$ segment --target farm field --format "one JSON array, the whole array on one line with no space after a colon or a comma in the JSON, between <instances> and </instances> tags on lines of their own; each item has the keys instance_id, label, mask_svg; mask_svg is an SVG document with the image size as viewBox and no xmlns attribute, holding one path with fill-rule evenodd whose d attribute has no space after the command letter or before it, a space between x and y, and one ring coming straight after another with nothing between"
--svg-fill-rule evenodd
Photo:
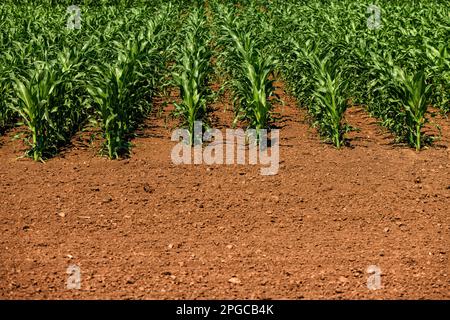
<instances>
[{"instance_id":1,"label":"farm field","mask_svg":"<svg viewBox=\"0 0 450 320\"><path fill-rule=\"evenodd\" d=\"M6 299L450 299L450 120L450 1L324 1L219 0L191 1L82 1L75 5L68 1L3 1L0 10L0 298ZM214 145L229 145L217 137L232 128L242 129L249 158L253 144L261 151L266 144L277 170L263 175L265 163L207 163L175 163L175 145L209 151L205 136L196 134L198 129L214 134ZM175 129L184 129L183 142L174 139Z\"/></svg>"}]
</instances>

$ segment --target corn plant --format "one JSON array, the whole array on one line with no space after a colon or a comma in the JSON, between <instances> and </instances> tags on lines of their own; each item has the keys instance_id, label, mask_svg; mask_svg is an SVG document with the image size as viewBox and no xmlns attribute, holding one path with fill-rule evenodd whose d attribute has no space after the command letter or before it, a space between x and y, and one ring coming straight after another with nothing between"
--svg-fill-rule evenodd
<instances>
[{"instance_id":1,"label":"corn plant","mask_svg":"<svg viewBox=\"0 0 450 320\"><path fill-rule=\"evenodd\" d=\"M231 79L229 82L233 91L235 114L234 125L239 121L245 121L250 128L256 129L256 133L258 138L261 129L268 128L272 120L271 113L273 107L270 99L274 94L275 89L274 84L275 79L274 74L277 64L277 62L271 54L265 53L263 49L264 45L258 39L254 32L241 30L235 19L234 21L222 24L222 35L220 42L225 49L222 55L226 68L230 73Z\"/></svg>"},{"instance_id":2,"label":"corn plant","mask_svg":"<svg viewBox=\"0 0 450 320\"><path fill-rule=\"evenodd\" d=\"M87 89L94 101L95 105L95 109L99 117L99 121L105 137L105 147L108 156L112 159L117 158L125 154L129 151L130 145L127 135L135 128L136 122L144 113L136 94L133 90L136 86L140 74L137 68L138 64L138 60L143 53L140 49L144 49L147 44L139 44L131 40L128 43L128 51L124 52L120 52L116 63L111 65L107 64L93 68L92 77L88 84Z\"/></svg>"},{"instance_id":3,"label":"corn plant","mask_svg":"<svg viewBox=\"0 0 450 320\"><path fill-rule=\"evenodd\" d=\"M349 127L343 123L344 114L347 108L346 89L346 83L342 76L342 72L339 67L339 61L332 56L328 55L321 59L314 55L308 57L312 68L312 78L314 90L312 104L310 107L310 112L313 116L321 134L331 141L338 149L342 147L345 141L345 133Z\"/></svg>"},{"instance_id":4,"label":"corn plant","mask_svg":"<svg viewBox=\"0 0 450 320\"><path fill-rule=\"evenodd\" d=\"M76 62L70 62L72 57L61 55L59 59L51 64L46 62L36 63L36 67L31 69L24 75L18 75L14 80L14 89L19 103L10 107L19 114L23 122L29 131L30 137L27 141L31 147L27 154L32 157L35 161L39 161L56 153L59 147L68 141L73 133L77 130L83 116L75 95L77 86L76 82L81 75L74 75L73 69L68 65L76 64ZM63 62L67 65L62 66Z\"/></svg>"},{"instance_id":5,"label":"corn plant","mask_svg":"<svg viewBox=\"0 0 450 320\"><path fill-rule=\"evenodd\" d=\"M428 43L426 53L431 74L433 88L433 102L440 107L445 112L450 112L450 44L441 44L438 46L434 46Z\"/></svg>"},{"instance_id":6,"label":"corn plant","mask_svg":"<svg viewBox=\"0 0 450 320\"><path fill-rule=\"evenodd\" d=\"M404 129L406 132L406 136L408 143L419 151L424 144L422 130L423 126L427 123L428 119L426 118L427 108L430 102L431 94L431 86L427 84L424 71L419 71L413 74L409 74L397 66L394 70L392 90L388 91L391 95L390 101L396 104L400 107L399 113L404 119Z\"/></svg>"},{"instance_id":7,"label":"corn plant","mask_svg":"<svg viewBox=\"0 0 450 320\"><path fill-rule=\"evenodd\" d=\"M160 37L162 30L159 26L163 19L158 14L151 23L147 23L146 28L133 37L129 38L130 33L124 32L118 35L121 41L113 41L118 56L114 64L104 62L91 68L90 72L92 76L87 85L87 90L92 98L98 121L105 137L104 149L109 158L114 159L128 154L131 146L130 139L132 133L151 109L151 100L155 87L159 82L164 68L164 56L160 52L161 48Z\"/></svg>"},{"instance_id":8,"label":"corn plant","mask_svg":"<svg viewBox=\"0 0 450 320\"><path fill-rule=\"evenodd\" d=\"M196 10L191 15L184 30L186 37L183 44L180 48L178 53L180 64L175 66L176 71L173 76L176 84L179 86L181 99L181 103L174 103L175 107L175 115L180 116L187 127L190 135L190 144L194 145L194 123L197 121L204 121L207 114L207 102L210 96L210 90L208 86L208 80L211 73L211 69L210 60L212 55L208 41L208 33L205 25L206 21L202 10Z\"/></svg>"}]
</instances>

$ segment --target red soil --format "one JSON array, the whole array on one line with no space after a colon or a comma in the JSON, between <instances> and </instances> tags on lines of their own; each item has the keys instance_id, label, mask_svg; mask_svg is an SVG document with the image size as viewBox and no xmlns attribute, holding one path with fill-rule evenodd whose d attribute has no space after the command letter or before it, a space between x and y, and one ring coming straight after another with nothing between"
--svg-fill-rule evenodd
<instances>
[{"instance_id":1,"label":"red soil","mask_svg":"<svg viewBox=\"0 0 450 320\"><path fill-rule=\"evenodd\" d=\"M135 141L131 159L112 161L96 155L97 150L84 140L74 142L74 146L44 164L18 158L24 150L19 140L11 141L13 133L1 138L0 157L0 297L7 299L133 298L158 299L250 298L337 299L450 298L449 266L450 224L450 130L448 122L439 120L443 128L443 138L432 147L419 152L392 143L392 139L363 111L356 108L349 109L347 120L361 131L349 133L351 147L337 150L321 141L305 121L305 113L297 109L293 100L285 96L286 105L278 108L282 115L281 124L280 170L276 176L261 176L257 165L173 165L170 158L171 150L175 143L170 141L172 122L167 127L163 119L152 117ZM66 269L71 264L79 265L81 272L81 290L68 290ZM382 270L380 290L368 290L368 265L377 265ZM231 117L222 103L214 105L218 127L228 127Z\"/></svg>"}]
</instances>

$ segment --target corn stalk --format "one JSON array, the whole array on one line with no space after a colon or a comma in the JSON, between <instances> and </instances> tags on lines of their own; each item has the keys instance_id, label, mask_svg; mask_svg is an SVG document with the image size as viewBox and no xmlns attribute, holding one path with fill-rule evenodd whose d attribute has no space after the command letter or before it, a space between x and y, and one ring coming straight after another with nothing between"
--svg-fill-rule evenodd
<instances>
[{"instance_id":1,"label":"corn stalk","mask_svg":"<svg viewBox=\"0 0 450 320\"><path fill-rule=\"evenodd\" d=\"M190 136L190 143L192 146L195 142L194 131L194 123L197 121L205 122L207 114L207 102L211 96L208 84L209 77L212 71L210 61L212 54L209 45L209 36L203 10L197 9L191 13L184 30L186 36L183 43L179 48L178 57L179 64L175 66L175 70L173 77L180 90L181 102L175 104L175 115L181 117L184 124L188 129Z\"/></svg>"},{"instance_id":2,"label":"corn stalk","mask_svg":"<svg viewBox=\"0 0 450 320\"><path fill-rule=\"evenodd\" d=\"M76 73L80 63L76 53L68 49L59 54L57 59L50 63L44 62L38 62L35 67L29 70L23 75L17 75L14 79L14 89L18 102L10 107L17 113L29 131L30 139L27 140L31 147L27 152L36 162L55 154L61 145L67 143L82 123L85 116L78 94L82 81L83 73Z\"/></svg>"},{"instance_id":3,"label":"corn stalk","mask_svg":"<svg viewBox=\"0 0 450 320\"><path fill-rule=\"evenodd\" d=\"M391 97L390 102L397 104L399 108L399 113L404 119L404 123L403 127L406 132L406 136L408 143L419 151L424 145L422 129L428 121L426 116L427 112L427 108L431 100L431 86L427 84L424 71L420 71L410 74L398 67L395 67L393 74L393 83L389 92Z\"/></svg>"},{"instance_id":4,"label":"corn stalk","mask_svg":"<svg viewBox=\"0 0 450 320\"><path fill-rule=\"evenodd\" d=\"M277 62L273 56L265 52L263 41L257 37L256 33L250 30L246 31L239 24L236 19L229 17L223 23L221 27L221 37L219 40L220 45L224 48L222 55L223 62L232 79L229 81L234 97L234 105L235 113L234 126L239 121L244 121L248 124L249 128L256 129L257 138L259 137L261 129L267 129L272 121L271 113L273 108L270 98L275 96L274 77L274 73L277 66Z\"/></svg>"}]
</instances>

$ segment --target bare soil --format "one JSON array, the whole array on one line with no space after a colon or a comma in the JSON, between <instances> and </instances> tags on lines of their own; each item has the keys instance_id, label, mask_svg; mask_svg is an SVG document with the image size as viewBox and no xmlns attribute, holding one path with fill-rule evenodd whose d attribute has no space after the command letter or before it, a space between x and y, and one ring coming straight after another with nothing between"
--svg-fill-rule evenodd
<instances>
[{"instance_id":1,"label":"bare soil","mask_svg":"<svg viewBox=\"0 0 450 320\"><path fill-rule=\"evenodd\" d=\"M280 169L276 176L261 176L258 165L173 165L170 156L175 142L170 141L173 122L153 116L135 139L131 159L112 161L97 155L98 143L90 144L85 135L74 139L73 146L44 164L18 158L25 148L19 140L10 140L16 132L9 132L0 143L0 297L4 299L224 299L450 299L449 257L450 237L450 128L448 120L436 119L442 127L442 139L427 149L417 152L405 146L393 144L393 138L360 108L350 108L346 117L348 122L361 130L349 133L349 147L339 150L323 143L306 121L306 113L296 108L296 102L283 93L286 104L277 108L280 113ZM79 266L81 273L81 289L66 289L67 269L72 264ZM231 114L220 101L214 105L217 128L229 127ZM381 289L369 291L367 267L374 264L381 269Z\"/></svg>"}]
</instances>

